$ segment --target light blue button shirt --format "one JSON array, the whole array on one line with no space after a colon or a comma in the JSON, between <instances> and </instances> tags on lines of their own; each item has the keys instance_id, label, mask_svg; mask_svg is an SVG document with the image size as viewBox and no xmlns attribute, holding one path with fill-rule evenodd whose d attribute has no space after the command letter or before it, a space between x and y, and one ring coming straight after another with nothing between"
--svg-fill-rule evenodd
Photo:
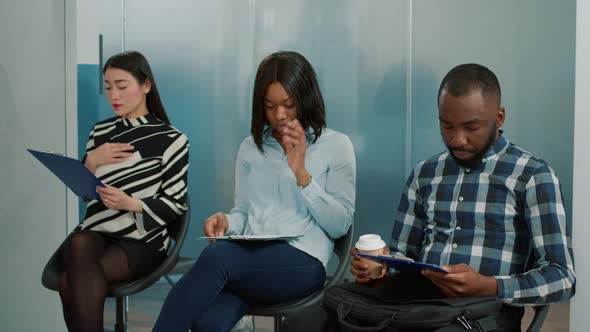
<instances>
[{"instance_id":1,"label":"light blue button shirt","mask_svg":"<svg viewBox=\"0 0 590 332\"><path fill-rule=\"evenodd\" d=\"M264 138L264 154L259 151L251 136L245 139L242 143L237 156L235 178L235 206L227 215L229 226L227 234L265 235L303 234L303 236L289 241L288 243L316 258L326 267L333 249L333 240L345 235L353 220L356 185L356 164L353 146L347 135L325 128L316 143L308 143L305 160L305 167L312 177L311 183L304 188L300 189L282 148L278 141L268 134Z\"/></svg>"}]
</instances>

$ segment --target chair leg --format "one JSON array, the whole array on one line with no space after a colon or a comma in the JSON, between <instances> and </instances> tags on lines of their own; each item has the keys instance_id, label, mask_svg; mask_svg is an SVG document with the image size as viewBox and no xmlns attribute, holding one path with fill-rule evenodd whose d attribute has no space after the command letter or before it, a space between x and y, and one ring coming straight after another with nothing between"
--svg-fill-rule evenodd
<instances>
[{"instance_id":1,"label":"chair leg","mask_svg":"<svg viewBox=\"0 0 590 332\"><path fill-rule=\"evenodd\" d=\"M175 283L168 275L165 275L164 277L165 279L171 287L174 287Z\"/></svg>"},{"instance_id":2,"label":"chair leg","mask_svg":"<svg viewBox=\"0 0 590 332\"><path fill-rule=\"evenodd\" d=\"M278 332L280 331L280 327L282 319L283 318L279 316L275 316L274 319L274 332Z\"/></svg>"},{"instance_id":3,"label":"chair leg","mask_svg":"<svg viewBox=\"0 0 590 332\"><path fill-rule=\"evenodd\" d=\"M127 315L128 303L128 299L127 295L122 297L116 297L116 317L115 332L127 332L127 327L128 319Z\"/></svg>"}]
</instances>

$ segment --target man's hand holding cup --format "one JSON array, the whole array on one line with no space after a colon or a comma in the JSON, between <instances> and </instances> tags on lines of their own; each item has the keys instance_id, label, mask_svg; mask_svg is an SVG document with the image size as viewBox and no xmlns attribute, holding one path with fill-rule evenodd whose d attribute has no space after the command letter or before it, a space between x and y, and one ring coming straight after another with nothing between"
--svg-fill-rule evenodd
<instances>
[{"instance_id":1,"label":"man's hand holding cup","mask_svg":"<svg viewBox=\"0 0 590 332\"><path fill-rule=\"evenodd\" d=\"M351 252L353 258L351 262L352 267L351 272L356 278L355 281L358 283L367 283L373 280L380 279L384 277L387 271L387 265L383 264L355 255L357 253L363 253L373 255L381 255L390 253L389 249L379 235L375 234L361 235Z\"/></svg>"}]
</instances>

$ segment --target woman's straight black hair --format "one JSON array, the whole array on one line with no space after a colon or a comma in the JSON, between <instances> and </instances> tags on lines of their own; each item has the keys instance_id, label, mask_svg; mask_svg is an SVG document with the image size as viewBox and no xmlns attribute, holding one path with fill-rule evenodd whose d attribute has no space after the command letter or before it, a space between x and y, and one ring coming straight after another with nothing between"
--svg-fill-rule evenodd
<instances>
[{"instance_id":1,"label":"woman's straight black hair","mask_svg":"<svg viewBox=\"0 0 590 332\"><path fill-rule=\"evenodd\" d=\"M149 80L151 84L151 88L146 97L146 104L148 111L153 114L164 123L171 124L166 113L159 94L153 74L146 58L140 53L136 51L127 51L112 56L108 59L103 68L103 75L108 68L115 68L127 71L137 80L140 85L144 84L146 80Z\"/></svg>"},{"instance_id":2,"label":"woman's straight black hair","mask_svg":"<svg viewBox=\"0 0 590 332\"><path fill-rule=\"evenodd\" d=\"M260 63L256 75L253 94L252 109L251 134L259 150L263 152L263 145L264 131L268 123L265 113L264 98L268 87L273 83L277 82L281 84L289 96L295 101L297 112L297 118L307 134L311 128L313 132L313 144L317 141L326 125L325 108L324 103L314 69L304 56L296 52L288 51L281 51L269 55Z\"/></svg>"}]
</instances>

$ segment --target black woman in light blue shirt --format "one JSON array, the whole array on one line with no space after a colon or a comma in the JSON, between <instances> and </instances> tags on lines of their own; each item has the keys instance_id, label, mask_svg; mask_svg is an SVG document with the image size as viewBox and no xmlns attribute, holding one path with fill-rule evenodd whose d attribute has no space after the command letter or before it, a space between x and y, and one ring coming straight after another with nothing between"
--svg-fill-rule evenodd
<instances>
[{"instance_id":1,"label":"black woman in light blue shirt","mask_svg":"<svg viewBox=\"0 0 590 332\"><path fill-rule=\"evenodd\" d=\"M191 270L180 280L167 297L153 331L229 331L251 306L259 304L272 304L301 298L321 289L325 280L325 269L333 248L333 241L346 233L352 222L354 212L356 167L353 145L347 136L327 128L324 103L313 67L303 56L294 52L277 52L265 58L258 68L254 85L251 133L242 143L237 156L235 177L236 181L234 208L228 213L215 213L205 221L204 230L206 236L235 235L270 236L277 235L301 235L284 241L233 241L219 240L206 247Z\"/></svg>"}]
</instances>

